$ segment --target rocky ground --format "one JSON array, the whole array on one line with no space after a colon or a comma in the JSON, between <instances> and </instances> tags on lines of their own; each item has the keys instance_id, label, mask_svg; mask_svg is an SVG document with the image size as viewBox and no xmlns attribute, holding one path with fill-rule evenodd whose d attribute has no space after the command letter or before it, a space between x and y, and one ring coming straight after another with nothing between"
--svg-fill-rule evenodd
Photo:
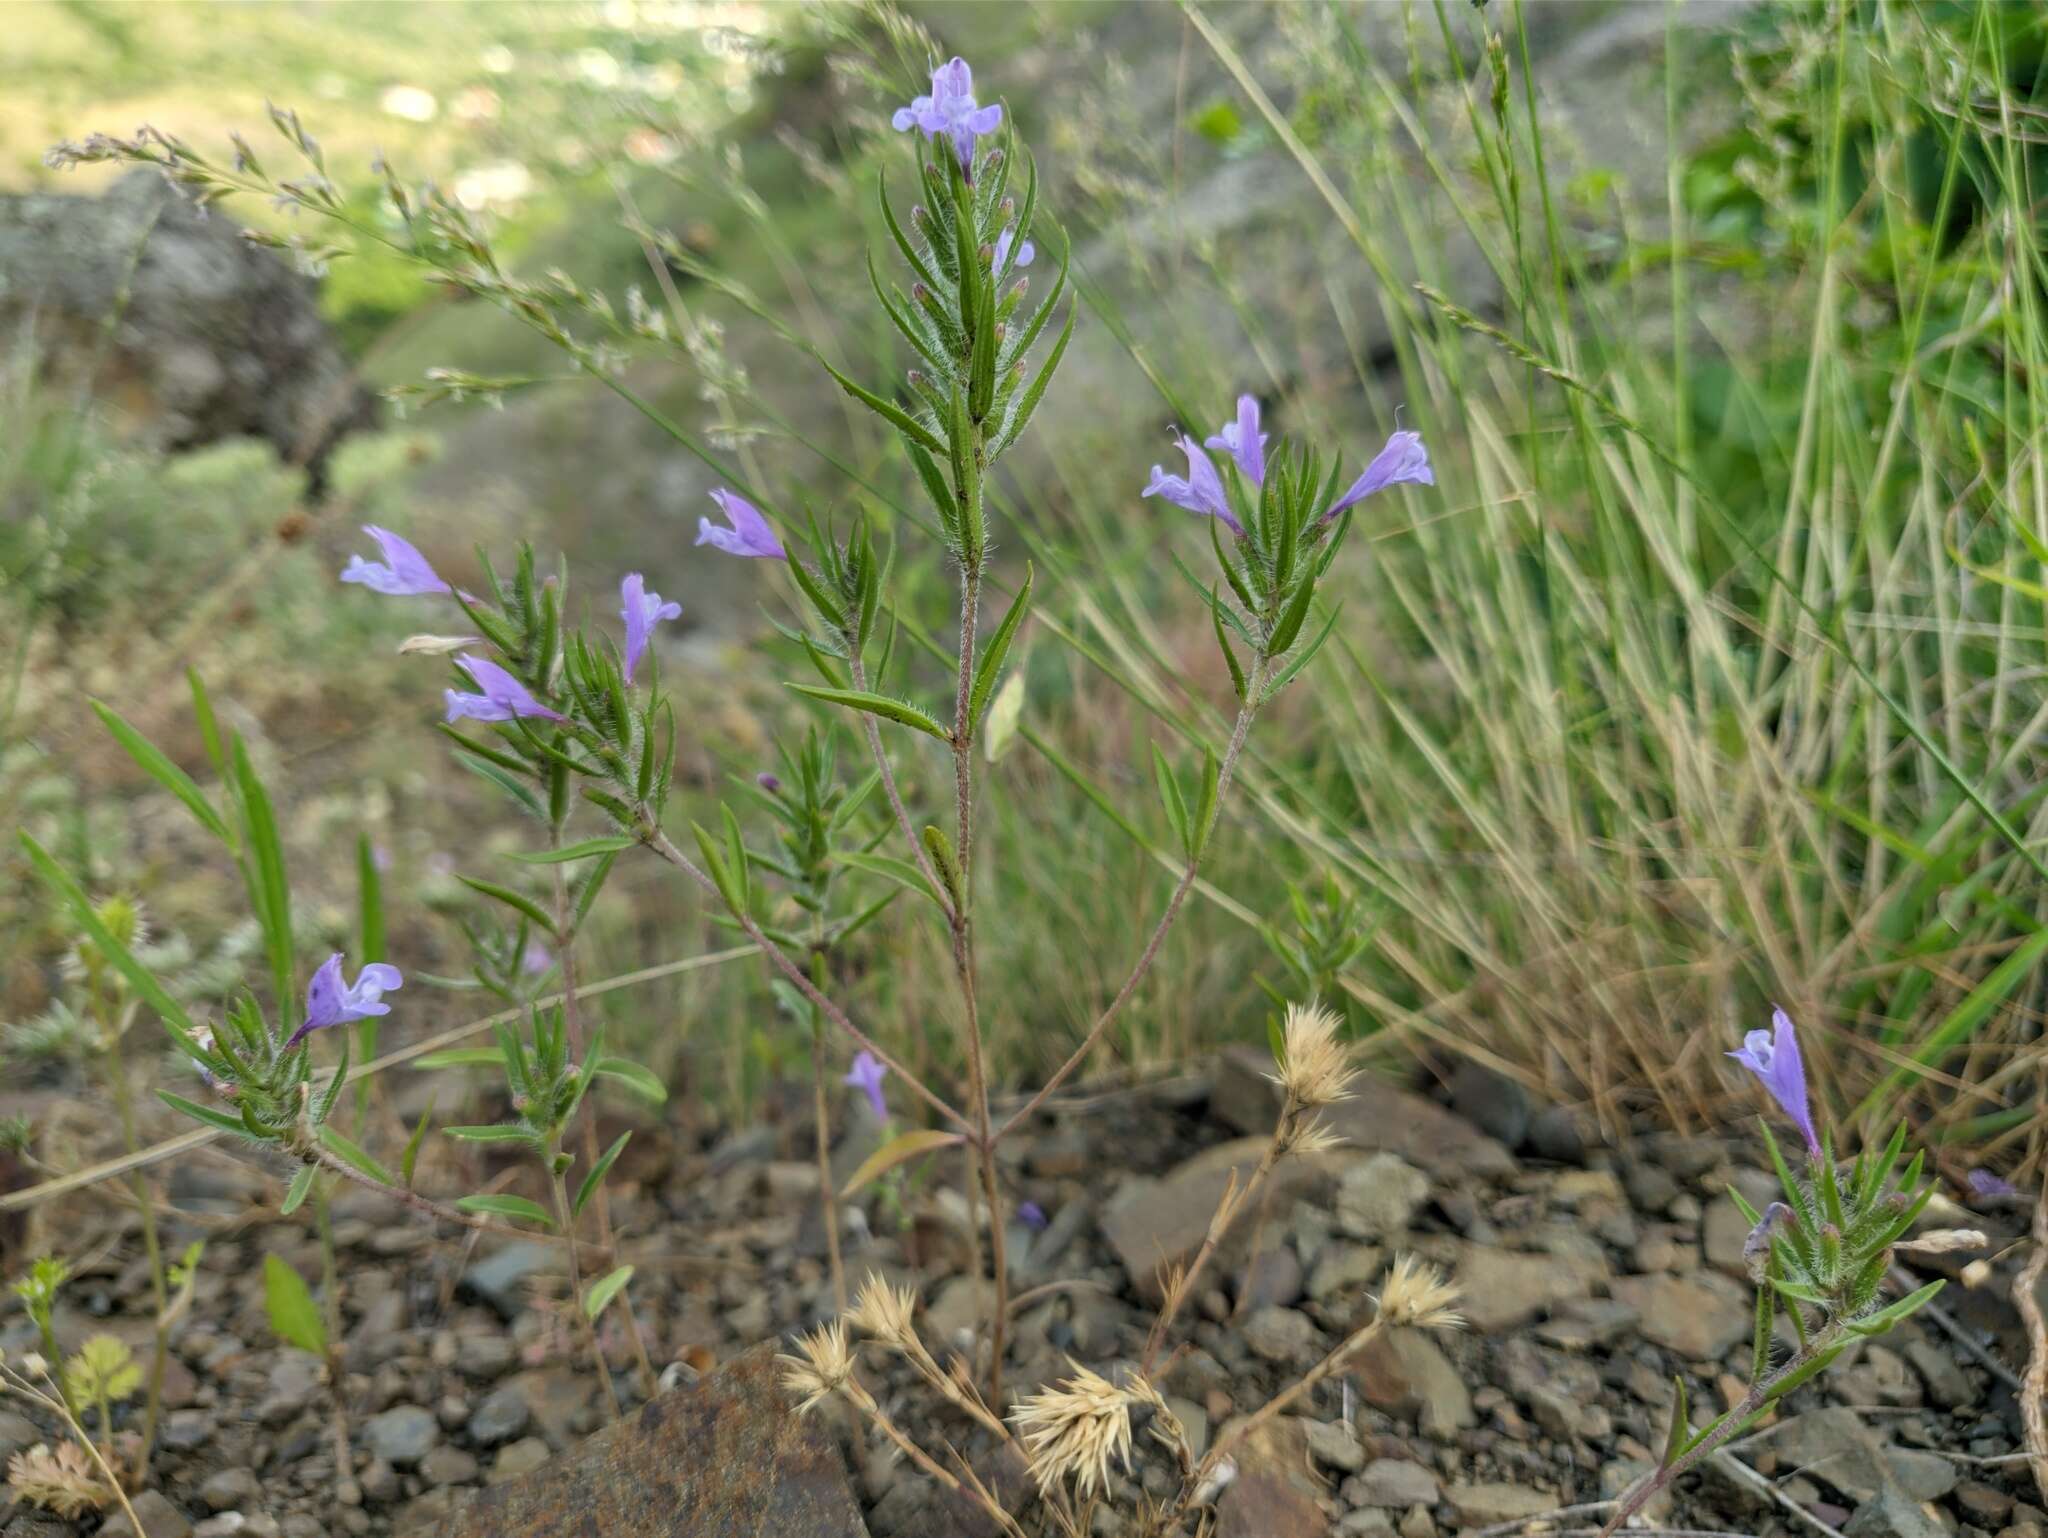
<instances>
[{"instance_id":1,"label":"rocky ground","mask_svg":"<svg viewBox=\"0 0 2048 1538\"><path fill-rule=\"evenodd\" d=\"M1456 1275L1472 1328L1456 1336L1393 1335L1248 1447L1217 1511L1217 1538L1519 1531L1523 1519L1608 1498L1647 1467L1681 1375L1697 1411L1733 1398L1749 1347L1742 1222L1723 1188L1769 1199L1758 1151L1742 1142L1645 1134L1621 1152L1586 1146L1568 1114L1531 1112L1507 1086L1467 1072L1435 1099L1375 1080L1334 1118L1352 1146L1281 1171L1251 1267L1252 1220L1232 1234L1188 1318L1164 1386L1195 1439L1262 1402L1369 1315L1368 1295L1396 1251L1420 1252ZM333 1208L345 1284L345 1376L351 1467L336 1474L331 1403L317 1358L275 1345L257 1276L269 1252L319 1276L308 1223L275 1216L276 1180L236 1159L199 1153L169 1172L167 1197L209 1241L195 1308L178 1330L152 1490L137 1503L149 1536L445 1532L476 1487L502 1485L543 1466L668 1454L652 1410L585 1447L605 1417L560 1308L561 1277L549 1248L445 1242L367 1194L340 1193ZM2025 1364L2004 1249L2024 1214L1992 1208L1969 1219L1994 1233L1992 1273L1805 1390L1652 1515L1664 1524L1745 1532L2039 1538L2048 1526L2023 1460L2014 1368ZM1019 1308L1010 1384L1027 1392L1075 1360L1098 1366L1136 1359L1149 1324L1158 1268L1193 1253L1229 1171L1254 1161L1273 1105L1261 1058L1241 1053L1197 1077L1072 1103L1006 1150L1015 1197L1040 1209L1010 1227ZM633 1295L672 1386L816 1321L832 1300L803 1126L710 1135L643 1128L616 1209L638 1271ZM945 1168L849 1209L848 1270L916 1282L933 1350L966 1342L979 1307L962 1204ZM879 1538L982 1530L861 1427L827 1413L812 1438L743 1472L772 1486L782 1460L838 1444L868 1530ZM69 1339L102 1329L147 1342L147 1283L116 1206L78 1209L67 1252L85 1258L59 1321ZM1023 1498L1026 1483L878 1359L867 1379L902 1425L981 1457L989 1480ZM0 1505L4 1538L47 1538L93 1530ZM788 1433L757 1355L745 1413ZM0 1460L48 1432L0 1405ZM1143 1444L1121 1506L1170 1483ZM622 1396L637 1399L615 1310L606 1337ZM26 1319L0 1315L0 1347L31 1347ZM851 1505L839 1516L777 1530L853 1532ZM855 1128L838 1153L842 1166L872 1145L873 1128ZM529 1516L456 1530L549 1532ZM1549 1530L1599 1522L1593 1510L1559 1518ZM678 1431L681 1458L712 1444ZM720 1427L745 1417L707 1400Z\"/></svg>"}]
</instances>

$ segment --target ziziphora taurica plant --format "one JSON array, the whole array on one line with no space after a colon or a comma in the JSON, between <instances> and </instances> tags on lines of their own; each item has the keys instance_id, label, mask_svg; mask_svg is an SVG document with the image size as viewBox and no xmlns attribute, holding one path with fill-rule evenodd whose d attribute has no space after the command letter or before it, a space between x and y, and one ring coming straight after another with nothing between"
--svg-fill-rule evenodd
<instances>
[{"instance_id":1,"label":"ziziphora taurica plant","mask_svg":"<svg viewBox=\"0 0 2048 1538\"><path fill-rule=\"evenodd\" d=\"M1349 483L1329 449L1269 440L1252 396L1205 442L1179 434L1188 472L1130 488L1209 517L1219 571L1204 588L1237 705L1221 748L1203 750L1192 776L1155 753L1155 783L1178 850L1174 881L1138 954L1059 1067L1000 1122L992 1114L984 1016L1007 1004L978 994L977 895L992 889L976 840L984 724L1035 601L1031 567L1009 578L993 568L991 475L1043 402L1075 327L1066 241L1037 228L1039 176L1005 105L978 101L970 68L958 58L934 65L930 88L892 116L916 161L908 198L876 180L887 261L868 261L874 297L907 351L899 380L874 388L825 363L835 382L897 438L931 515L792 517L726 469L697 544L785 569L807 612L785 631L819 676L792 687L812 702L853 713L901 846L891 853L835 835L825 861L789 802L775 808L804 847L760 857L728 805L673 840L667 825L675 726L649 636L672 608L630 576L621 594L624 641L574 622L564 573L542 578L525 551L509 584L492 573L467 593L390 530L371 528L383 559L354 559L342 577L370 591L459 610L464 635L414 637L407 650L456 654L445 725L461 761L548 828L548 849L525 857L553 874L552 901L514 885L468 877L471 888L526 918L560 957L569 1040L577 1039L573 939L588 905L622 851L642 845L712 894L778 977L857 1057L862 1087L889 1080L900 1111L929 1110L936 1124L904 1130L861 1166L840 1196L906 1161L948 1148L968 1162L967 1197L989 1220L969 1222L972 1272L992 1280L983 1360L990 1404L1000 1405L1009 1311L1005 1212L996 1147L1078 1071L1138 993L1191 894L1258 710L1306 669L1336 624L1333 566L1360 501L1390 487L1434 483L1420 435L1399 430ZM330 179L322 150L291 111L272 111L296 174L273 176L243 140L225 164L158 130L58 147L52 164L108 160L152 164L203 205L240 193L267 197L408 256L458 292L486 301L564 350L585 373L709 464L711 451L633 390L622 365L634 349L676 347L675 332L642 301L617 306L559 273L525 279L501 264L479 224L435 188L406 186L387 168L375 227ZM794 875L798 893L833 868L892 884L942 927L958 994L959 1094L946 1093L889 1051L840 1004L813 935L766 910L758 874ZM890 537L929 529L957 584L957 630L938 640L901 614ZM942 751L952 768L947 804L914 814L898 782L897 762L912 751ZM670 238L629 221L654 252L758 315L761 302ZM946 666L943 697L895 644L899 630ZM608 820L604 835L569 839L570 810L582 803ZM340 251L258 234L316 264ZM1030 274L1051 268L1058 259L1043 299L1033 299ZM1007 588L1000 620L983 602Z\"/></svg>"},{"instance_id":2,"label":"ziziphora taurica plant","mask_svg":"<svg viewBox=\"0 0 2048 1538\"><path fill-rule=\"evenodd\" d=\"M1816 1131L1796 1029L1783 1010L1774 1010L1772 1030L1750 1031L1742 1048L1727 1054L1755 1074L1803 1137L1803 1172L1794 1172L1766 1122L1762 1134L1785 1198L1759 1212L1731 1186L1728 1193L1752 1226L1743 1253L1756 1293L1750 1384L1738 1403L1702 1428L1691 1427L1683 1378L1676 1379L1671 1425L1659 1467L1621 1500L1603 1532L1612 1533L1665 1486L1750 1426L1773 1402L1822 1372L1854 1343L1884 1334L1935 1296L1944 1284L1938 1279L1887 1305L1881 1295L1897 1248L1937 1251L1983 1243L1982 1235L1960 1231L1924 1235L1909 1246L1901 1242L1934 1193L1934 1181L1922 1177L1924 1155L1917 1152L1900 1172L1906 1133L1903 1122L1880 1152L1865 1151L1845 1169L1837 1164L1829 1134ZM1797 1343L1789 1359L1777 1362L1774 1342L1779 1316L1789 1321Z\"/></svg>"}]
</instances>

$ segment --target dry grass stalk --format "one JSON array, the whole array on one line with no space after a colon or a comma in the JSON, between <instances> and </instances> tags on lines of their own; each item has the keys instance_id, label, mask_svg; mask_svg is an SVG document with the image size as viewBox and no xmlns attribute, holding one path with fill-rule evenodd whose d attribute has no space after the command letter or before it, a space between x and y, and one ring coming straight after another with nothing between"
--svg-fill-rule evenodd
<instances>
[{"instance_id":1,"label":"dry grass stalk","mask_svg":"<svg viewBox=\"0 0 2048 1538\"><path fill-rule=\"evenodd\" d=\"M1026 1447L1031 1470L1042 1491L1049 1492L1070 1482L1083 1500L1108 1489L1110 1458L1117 1457L1129 1472L1132 1449L1131 1407L1135 1399L1150 1403L1154 1396L1122 1388L1069 1359L1074 1374L1054 1387L1020 1401L1010 1414Z\"/></svg>"}]
</instances>

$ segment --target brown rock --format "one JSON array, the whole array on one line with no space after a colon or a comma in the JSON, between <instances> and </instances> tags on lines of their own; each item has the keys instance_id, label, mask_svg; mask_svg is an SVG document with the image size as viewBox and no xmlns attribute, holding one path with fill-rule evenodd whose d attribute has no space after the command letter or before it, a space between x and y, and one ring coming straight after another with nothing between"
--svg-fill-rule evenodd
<instances>
[{"instance_id":1,"label":"brown rock","mask_svg":"<svg viewBox=\"0 0 2048 1538\"><path fill-rule=\"evenodd\" d=\"M1443 1441L1457 1430L1477 1424L1473 1402L1462 1376L1426 1332L1402 1329L1380 1335L1359 1352L1352 1367L1367 1402L1380 1409L1399 1414L1414 1414L1424 1435Z\"/></svg>"},{"instance_id":2,"label":"brown rock","mask_svg":"<svg viewBox=\"0 0 2048 1538\"><path fill-rule=\"evenodd\" d=\"M1492 1178L1512 1174L1519 1166L1507 1148L1459 1116L1370 1073L1355 1080L1352 1096L1322 1112L1324 1124L1358 1150L1388 1150L1422 1170ZM1245 1134L1269 1135L1279 1103L1277 1087L1266 1076L1272 1072L1271 1056L1255 1048L1244 1046L1227 1049L1219 1062L1210 1104L1213 1113Z\"/></svg>"},{"instance_id":3,"label":"brown rock","mask_svg":"<svg viewBox=\"0 0 2048 1538\"><path fill-rule=\"evenodd\" d=\"M1218 1502L1215 1538L1322 1538L1328 1529L1311 1475L1306 1426L1296 1417L1279 1417L1254 1430L1233 1452L1239 1471Z\"/></svg>"},{"instance_id":4,"label":"brown rock","mask_svg":"<svg viewBox=\"0 0 2048 1538\"><path fill-rule=\"evenodd\" d=\"M479 1492L448 1522L430 1530L457 1538L542 1538L570 1532L590 1538L663 1538L682 1532L697 1538L731 1538L773 1532L780 1538L867 1538L840 1454L812 1422L797 1415L776 1380L773 1344L764 1344L733 1360L690 1388L668 1391L541 1469Z\"/></svg>"}]
</instances>

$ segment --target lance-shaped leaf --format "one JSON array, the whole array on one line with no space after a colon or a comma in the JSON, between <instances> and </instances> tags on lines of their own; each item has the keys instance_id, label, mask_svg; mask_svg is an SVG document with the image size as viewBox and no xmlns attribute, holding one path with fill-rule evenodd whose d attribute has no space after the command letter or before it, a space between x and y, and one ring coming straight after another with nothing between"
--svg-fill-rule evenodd
<instances>
[{"instance_id":1,"label":"lance-shaped leaf","mask_svg":"<svg viewBox=\"0 0 2048 1538\"><path fill-rule=\"evenodd\" d=\"M1000 677L1002 666L1029 609L1034 580L1034 568L1028 561L1024 580L1008 611L987 643L972 683L968 720L970 733L979 722Z\"/></svg>"},{"instance_id":2,"label":"lance-shaped leaf","mask_svg":"<svg viewBox=\"0 0 2048 1538\"><path fill-rule=\"evenodd\" d=\"M958 1145L964 1141L963 1134L932 1129L919 1129L900 1134L878 1149L856 1169L843 1186L840 1195L842 1200L847 1199L886 1172L915 1157Z\"/></svg>"},{"instance_id":3,"label":"lance-shaped leaf","mask_svg":"<svg viewBox=\"0 0 2048 1538\"><path fill-rule=\"evenodd\" d=\"M536 901L508 888L481 879L458 874L457 880L475 891L509 907L529 920L548 936L559 940L551 917Z\"/></svg>"},{"instance_id":4,"label":"lance-shaped leaf","mask_svg":"<svg viewBox=\"0 0 2048 1538\"><path fill-rule=\"evenodd\" d=\"M849 851L835 851L832 857L834 863L888 879L903 888L928 899L944 910L945 904L917 866L899 859L865 852Z\"/></svg>"},{"instance_id":5,"label":"lance-shaped leaf","mask_svg":"<svg viewBox=\"0 0 2048 1538\"><path fill-rule=\"evenodd\" d=\"M942 741L950 742L951 734L938 720L922 710L906 702L872 692L790 683L785 686L812 699L858 710L912 727Z\"/></svg>"},{"instance_id":6,"label":"lance-shaped leaf","mask_svg":"<svg viewBox=\"0 0 2048 1538\"><path fill-rule=\"evenodd\" d=\"M606 1056L596 1060L591 1072L621 1084L640 1097L654 1104L664 1103L668 1097L667 1087L657 1075L645 1067L628 1059L615 1056Z\"/></svg>"},{"instance_id":7,"label":"lance-shaped leaf","mask_svg":"<svg viewBox=\"0 0 2048 1538\"><path fill-rule=\"evenodd\" d=\"M588 1319L595 1320L629 1283L634 1273L634 1266L627 1264L618 1267L592 1284L585 1294L584 1308Z\"/></svg>"},{"instance_id":8,"label":"lance-shaped leaf","mask_svg":"<svg viewBox=\"0 0 2048 1538\"><path fill-rule=\"evenodd\" d=\"M294 1175L279 1209L280 1215L289 1216L301 1206L311 1190L314 1178L317 1172L317 1166L312 1164L302 1164Z\"/></svg>"},{"instance_id":9,"label":"lance-shaped leaf","mask_svg":"<svg viewBox=\"0 0 2048 1538\"><path fill-rule=\"evenodd\" d=\"M296 1270L276 1255L265 1255L264 1268L266 1310L273 1330L287 1344L316 1355L324 1356L328 1346L326 1329L319 1309L305 1281Z\"/></svg>"},{"instance_id":10,"label":"lance-shaped leaf","mask_svg":"<svg viewBox=\"0 0 2048 1538\"><path fill-rule=\"evenodd\" d=\"M571 1206L572 1215L580 1215L584 1208L622 1152L632 1135L629 1131L621 1134L599 1158L580 1185Z\"/></svg>"},{"instance_id":11,"label":"lance-shaped leaf","mask_svg":"<svg viewBox=\"0 0 2048 1538\"><path fill-rule=\"evenodd\" d=\"M390 1175L374 1157L331 1125L320 1125L318 1132L319 1142L338 1158L372 1179L388 1187L397 1184Z\"/></svg>"},{"instance_id":12,"label":"lance-shaped leaf","mask_svg":"<svg viewBox=\"0 0 2048 1538\"><path fill-rule=\"evenodd\" d=\"M899 430L909 440L935 454L946 452L946 446L930 429L900 407L864 388L840 372L828 362L823 365L846 392Z\"/></svg>"},{"instance_id":13,"label":"lance-shaped leaf","mask_svg":"<svg viewBox=\"0 0 2048 1538\"><path fill-rule=\"evenodd\" d=\"M509 853L506 857L521 863L542 865L568 863L608 853L614 853L633 847L637 840L621 836L606 836L591 838L553 850Z\"/></svg>"},{"instance_id":14,"label":"lance-shaped leaf","mask_svg":"<svg viewBox=\"0 0 2048 1538\"><path fill-rule=\"evenodd\" d=\"M1004 420L1002 428L989 448L988 457L992 461L1018 440L1038 406L1072 336L1079 306L1070 303L1066 321L1057 340L1031 382L1016 399Z\"/></svg>"},{"instance_id":15,"label":"lance-shaped leaf","mask_svg":"<svg viewBox=\"0 0 2048 1538\"><path fill-rule=\"evenodd\" d=\"M505 1217L527 1221L545 1229L553 1229L555 1225L549 1213L537 1203L529 1199L509 1194L479 1194L461 1197L454 1204L458 1210L474 1214Z\"/></svg>"},{"instance_id":16,"label":"lance-shaped leaf","mask_svg":"<svg viewBox=\"0 0 2048 1538\"><path fill-rule=\"evenodd\" d=\"M173 793L202 825L224 843L232 847L233 837L227 823L193 780L135 728L102 702L93 699L91 707L107 730L138 765L162 786Z\"/></svg>"}]
</instances>

